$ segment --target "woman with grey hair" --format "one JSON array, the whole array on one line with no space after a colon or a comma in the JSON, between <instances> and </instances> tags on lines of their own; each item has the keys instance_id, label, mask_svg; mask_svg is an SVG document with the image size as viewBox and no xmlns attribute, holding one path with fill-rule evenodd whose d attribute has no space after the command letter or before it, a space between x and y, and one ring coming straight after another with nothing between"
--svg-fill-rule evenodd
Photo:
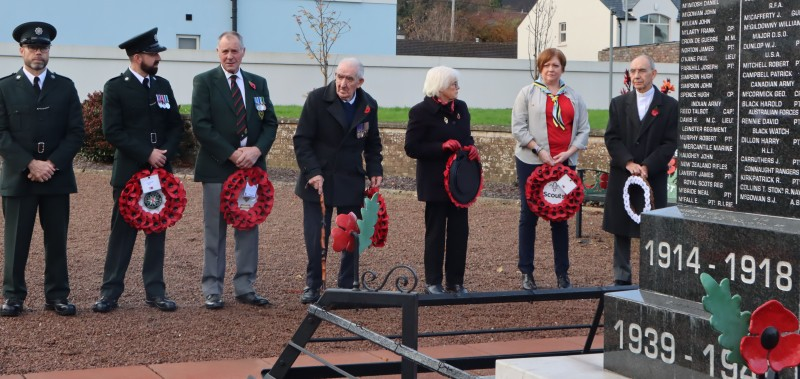
<instances>
[{"instance_id":1,"label":"woman with grey hair","mask_svg":"<svg viewBox=\"0 0 800 379\"><path fill-rule=\"evenodd\" d=\"M459 72L451 67L440 66L429 69L423 87L424 99L410 109L405 144L406 155L417 160L416 175L418 201L425 201L425 235L424 256L426 291L433 294L440 294L446 291L461 294L465 293L464 280L468 234L468 209L463 205L456 205L446 190L443 175L449 158L461 149L468 154L469 160L480 160L470 129L470 113L465 102L457 99L459 88ZM446 286L441 285L446 278Z\"/></svg>"}]
</instances>

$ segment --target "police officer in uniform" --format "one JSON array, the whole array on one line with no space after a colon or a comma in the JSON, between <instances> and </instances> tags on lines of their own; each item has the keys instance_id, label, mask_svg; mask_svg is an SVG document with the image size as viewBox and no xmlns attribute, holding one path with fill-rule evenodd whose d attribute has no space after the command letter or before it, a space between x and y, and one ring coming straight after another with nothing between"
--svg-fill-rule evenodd
<instances>
[{"instance_id":1,"label":"police officer in uniform","mask_svg":"<svg viewBox=\"0 0 800 379\"><path fill-rule=\"evenodd\" d=\"M118 199L124 187L134 174L144 169L163 168L171 172L170 160L177 153L183 125L170 83L165 79L156 75L160 59L159 53L166 50L156 39L157 27L118 45L128 53L130 69L106 82L103 93L103 131L107 140L116 148L111 183L113 188L114 206L100 298L92 307L93 311L103 313L114 310L124 289L124 279L132 254L138 231L126 223L119 212ZM146 234L144 258L142 272L147 304L162 311L174 311L177 304L166 296L163 269L166 232Z\"/></svg>"},{"instance_id":2,"label":"police officer in uniform","mask_svg":"<svg viewBox=\"0 0 800 379\"><path fill-rule=\"evenodd\" d=\"M4 219L4 257L3 290L4 302L0 308L0 316L17 316L21 314L27 294L25 271L37 210L43 231L45 266L44 278L45 308L63 316L74 315L77 309L68 299L70 292L67 261L67 239L70 207L69 194L78 191L72 166L74 157L82 145L84 134L84 126L80 101L73 81L47 69L51 41L56 37L56 30L52 25L42 22L27 22L15 28L11 36L20 43L20 53L23 59L23 67L17 72L0 80L0 156L2 160L0 179L0 190Z\"/></svg>"}]
</instances>

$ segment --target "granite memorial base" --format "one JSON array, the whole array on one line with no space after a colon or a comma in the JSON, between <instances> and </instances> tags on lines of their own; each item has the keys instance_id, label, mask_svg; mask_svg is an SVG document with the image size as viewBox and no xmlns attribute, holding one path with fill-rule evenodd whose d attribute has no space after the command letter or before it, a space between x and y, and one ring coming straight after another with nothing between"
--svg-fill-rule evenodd
<instances>
[{"instance_id":1,"label":"granite memorial base","mask_svg":"<svg viewBox=\"0 0 800 379\"><path fill-rule=\"evenodd\" d=\"M741 311L752 311L767 300L777 299L794 312L798 312L798 272L794 269L800 262L800 220L796 219L681 206L646 212L642 218L642 232L640 244L640 290L608 294L605 298L604 346L605 350L604 368L633 378L749 378L754 377L746 366L729 363L722 357L728 353L716 342L719 335L709 324L710 314L705 311L701 302L705 292L699 278L701 273L708 273L717 281L730 279L731 294L739 294L742 299ZM790 373L782 373L781 378L796 378L793 368Z\"/></svg>"}]
</instances>

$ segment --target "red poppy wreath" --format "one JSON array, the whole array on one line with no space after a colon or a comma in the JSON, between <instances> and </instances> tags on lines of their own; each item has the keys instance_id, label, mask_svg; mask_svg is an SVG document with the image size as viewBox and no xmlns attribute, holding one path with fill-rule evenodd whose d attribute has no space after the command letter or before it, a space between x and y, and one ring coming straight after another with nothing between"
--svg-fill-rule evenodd
<instances>
[{"instance_id":1,"label":"red poppy wreath","mask_svg":"<svg viewBox=\"0 0 800 379\"><path fill-rule=\"evenodd\" d=\"M576 171L562 164L552 166L544 164L537 167L526 180L526 199L529 209L538 216L549 221L564 221L569 219L579 210L584 198L584 192L581 180ZM563 187L571 187L565 176L569 178L574 186L567 194Z\"/></svg>"},{"instance_id":2,"label":"red poppy wreath","mask_svg":"<svg viewBox=\"0 0 800 379\"><path fill-rule=\"evenodd\" d=\"M444 183L445 191L453 204L457 207L462 208L468 208L476 202L483 188L483 173L482 166L479 159L469 159L467 151L459 150L451 155L448 159L444 172Z\"/></svg>"},{"instance_id":3,"label":"red poppy wreath","mask_svg":"<svg viewBox=\"0 0 800 379\"><path fill-rule=\"evenodd\" d=\"M186 193L181 181L163 168L158 168L153 170L145 169L134 174L123 189L118 200L119 211L124 220L135 229L142 230L146 233L161 233L181 219L187 203ZM144 193L141 180L153 175L157 175L160 189L155 190Z\"/></svg>"},{"instance_id":4,"label":"red poppy wreath","mask_svg":"<svg viewBox=\"0 0 800 379\"><path fill-rule=\"evenodd\" d=\"M267 173L261 168L255 166L247 169L240 169L231 174L223 184L221 193L220 210L223 214L226 223L239 230L249 230L263 222L271 212L274 200L274 188L268 177Z\"/></svg>"},{"instance_id":5,"label":"red poppy wreath","mask_svg":"<svg viewBox=\"0 0 800 379\"><path fill-rule=\"evenodd\" d=\"M375 227L374 233L371 239L372 241L372 246L377 247L384 247L387 239L389 223L389 217L387 212L385 200L381 193L379 193L379 187L370 187L364 191L364 196L370 198L377 193L378 195L378 202L379 206L378 213L378 218Z\"/></svg>"}]
</instances>

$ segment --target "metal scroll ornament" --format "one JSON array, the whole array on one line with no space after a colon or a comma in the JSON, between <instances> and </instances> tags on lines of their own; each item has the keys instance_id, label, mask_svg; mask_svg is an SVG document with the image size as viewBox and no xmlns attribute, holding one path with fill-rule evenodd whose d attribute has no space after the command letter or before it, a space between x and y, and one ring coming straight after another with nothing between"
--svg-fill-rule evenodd
<instances>
[{"instance_id":1,"label":"metal scroll ornament","mask_svg":"<svg viewBox=\"0 0 800 379\"><path fill-rule=\"evenodd\" d=\"M383 290L391 278L394 277L394 289L402 293L410 293L415 289L418 283L418 278L417 274L413 268L407 265L399 265L390 269L379 285L375 287L370 286L379 281L379 276L376 272L369 270L362 274L361 279L362 287L369 291L375 292ZM399 273L395 274L396 270ZM402 271L408 271L406 273Z\"/></svg>"}]
</instances>

